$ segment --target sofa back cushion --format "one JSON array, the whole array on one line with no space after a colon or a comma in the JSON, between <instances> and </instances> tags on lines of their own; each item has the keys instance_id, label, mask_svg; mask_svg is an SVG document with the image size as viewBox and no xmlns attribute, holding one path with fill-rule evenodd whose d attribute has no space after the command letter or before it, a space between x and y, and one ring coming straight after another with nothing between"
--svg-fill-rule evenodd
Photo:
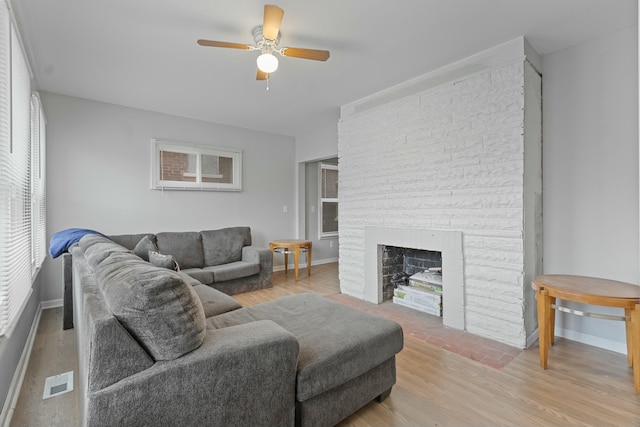
<instances>
[{"instance_id":1,"label":"sofa back cushion","mask_svg":"<svg viewBox=\"0 0 640 427\"><path fill-rule=\"evenodd\" d=\"M111 240L127 248L128 249L133 250L140 240L146 236L151 237L155 236L152 234L147 234L133 234L111 235L108 236Z\"/></svg>"},{"instance_id":2,"label":"sofa back cushion","mask_svg":"<svg viewBox=\"0 0 640 427\"><path fill-rule=\"evenodd\" d=\"M81 238L78 245L83 252L89 267L93 270L101 262L113 253L120 252L130 252L128 249L120 245L101 235L95 234L89 234Z\"/></svg>"},{"instance_id":3,"label":"sofa back cushion","mask_svg":"<svg viewBox=\"0 0 640 427\"><path fill-rule=\"evenodd\" d=\"M199 232L161 232L156 235L156 243L159 253L164 254L172 255L175 259L181 269L194 268L201 268L204 266L202 240Z\"/></svg>"},{"instance_id":4,"label":"sofa back cushion","mask_svg":"<svg viewBox=\"0 0 640 427\"><path fill-rule=\"evenodd\" d=\"M131 253L112 253L94 269L99 286L112 313L119 321L150 355L155 360L172 360L198 348L202 343L206 333L204 309L191 285L187 284L177 272L153 266Z\"/></svg>"},{"instance_id":5,"label":"sofa back cushion","mask_svg":"<svg viewBox=\"0 0 640 427\"><path fill-rule=\"evenodd\" d=\"M242 260L242 247L251 245L251 232L250 227L231 227L226 229L201 231L204 262L204 266L213 266Z\"/></svg>"}]
</instances>

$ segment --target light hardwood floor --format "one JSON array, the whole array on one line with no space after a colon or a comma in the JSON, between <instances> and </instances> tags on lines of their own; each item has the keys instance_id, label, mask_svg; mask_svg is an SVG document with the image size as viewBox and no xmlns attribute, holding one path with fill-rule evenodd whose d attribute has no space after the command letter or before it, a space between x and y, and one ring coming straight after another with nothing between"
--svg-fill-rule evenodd
<instances>
[{"instance_id":1,"label":"light hardwood floor","mask_svg":"<svg viewBox=\"0 0 640 427\"><path fill-rule=\"evenodd\" d=\"M523 352L503 368L498 370L405 335L405 347L397 357L397 383L389 397L382 403L372 402L342 422L343 426L640 426L640 397L634 394L632 372L626 362L626 356L559 338L550 350L549 367L545 372L540 368L537 346ZM80 424L77 391L42 401L44 378L77 368L74 330L62 331L62 309L44 310L15 414L11 426L74 426ZM327 264L313 267L311 278L306 278L306 270L301 271L299 283L293 280L293 273L275 272L273 288L236 296L241 303L246 306L301 292L318 292L325 295L339 293L337 264Z\"/></svg>"}]
</instances>

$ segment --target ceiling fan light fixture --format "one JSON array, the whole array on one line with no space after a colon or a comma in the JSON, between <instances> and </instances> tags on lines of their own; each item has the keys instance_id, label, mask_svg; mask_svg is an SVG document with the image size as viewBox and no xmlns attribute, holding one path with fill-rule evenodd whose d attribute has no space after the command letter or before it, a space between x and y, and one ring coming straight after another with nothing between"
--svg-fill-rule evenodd
<instances>
[{"instance_id":1,"label":"ceiling fan light fixture","mask_svg":"<svg viewBox=\"0 0 640 427\"><path fill-rule=\"evenodd\" d=\"M326 61L330 55L330 51L312 49L289 47L279 48L280 36L280 25L285 12L279 7L274 5L266 4L264 8L263 24L253 28L252 32L255 45L208 40L201 39L196 42L200 45L205 46L227 48L254 52L258 50L261 54L257 59L257 63L258 71L256 75L256 80L268 80L270 74L277 70L279 62L274 53L287 57L291 57L319 61Z\"/></svg>"},{"instance_id":2,"label":"ceiling fan light fixture","mask_svg":"<svg viewBox=\"0 0 640 427\"><path fill-rule=\"evenodd\" d=\"M266 52L268 53L262 53L257 59L257 65L259 69L263 72L268 74L272 73L277 70L278 66L278 59L273 54Z\"/></svg>"}]
</instances>

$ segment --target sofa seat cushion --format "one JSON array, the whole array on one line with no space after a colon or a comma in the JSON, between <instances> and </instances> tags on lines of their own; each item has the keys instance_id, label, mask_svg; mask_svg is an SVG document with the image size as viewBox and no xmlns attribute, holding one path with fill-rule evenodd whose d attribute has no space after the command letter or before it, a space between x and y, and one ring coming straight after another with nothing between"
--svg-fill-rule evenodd
<instances>
[{"instance_id":1,"label":"sofa seat cushion","mask_svg":"<svg viewBox=\"0 0 640 427\"><path fill-rule=\"evenodd\" d=\"M203 268L204 262L202 240L199 232L161 232L156 235L156 244L160 253L173 255L179 265L180 269L197 268Z\"/></svg>"},{"instance_id":2,"label":"sofa seat cushion","mask_svg":"<svg viewBox=\"0 0 640 427\"><path fill-rule=\"evenodd\" d=\"M202 284L203 283L199 281L190 275L182 271L178 271L178 274L182 277L185 282L193 287L197 286Z\"/></svg>"},{"instance_id":3,"label":"sofa seat cushion","mask_svg":"<svg viewBox=\"0 0 640 427\"><path fill-rule=\"evenodd\" d=\"M94 269L98 285L104 296L110 311L118 320L151 356L155 360L173 360L201 346L206 332L204 310L199 298L191 285L187 284L177 272L154 266L144 261L132 253L113 253Z\"/></svg>"},{"instance_id":4,"label":"sofa seat cushion","mask_svg":"<svg viewBox=\"0 0 640 427\"><path fill-rule=\"evenodd\" d=\"M179 270L184 273L197 280L203 284L208 285L214 283L213 272L205 270L201 268L188 268Z\"/></svg>"},{"instance_id":5,"label":"sofa seat cushion","mask_svg":"<svg viewBox=\"0 0 640 427\"><path fill-rule=\"evenodd\" d=\"M200 300L204 310L205 317L210 317L225 313L237 309L242 308L241 304L233 298L207 285L200 284L193 287Z\"/></svg>"},{"instance_id":6,"label":"sofa seat cushion","mask_svg":"<svg viewBox=\"0 0 640 427\"><path fill-rule=\"evenodd\" d=\"M272 320L295 336L300 346L297 370L297 401L303 402L324 392L339 386L379 365L399 352L403 345L403 336L401 326L395 322L330 301L317 294L308 293L281 298L277 300L240 309L207 319L207 328L222 328L259 320Z\"/></svg>"},{"instance_id":7,"label":"sofa seat cushion","mask_svg":"<svg viewBox=\"0 0 640 427\"><path fill-rule=\"evenodd\" d=\"M260 266L258 262L237 261L221 265L206 267L202 270L213 273L213 282L221 282L243 278L259 274L260 270Z\"/></svg>"},{"instance_id":8,"label":"sofa seat cushion","mask_svg":"<svg viewBox=\"0 0 640 427\"><path fill-rule=\"evenodd\" d=\"M251 234L250 227L230 227L218 230L209 230L201 231L204 262L204 266L214 266L242 260L242 247L251 245Z\"/></svg>"}]
</instances>

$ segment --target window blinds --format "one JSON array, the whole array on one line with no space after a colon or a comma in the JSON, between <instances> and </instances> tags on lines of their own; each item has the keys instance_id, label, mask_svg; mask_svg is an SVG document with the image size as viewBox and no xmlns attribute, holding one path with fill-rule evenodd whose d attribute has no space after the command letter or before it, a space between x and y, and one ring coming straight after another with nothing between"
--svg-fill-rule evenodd
<instances>
[{"instance_id":1,"label":"window blinds","mask_svg":"<svg viewBox=\"0 0 640 427\"><path fill-rule=\"evenodd\" d=\"M34 107L30 86L30 71L6 2L0 0L0 336L8 334L17 320L31 292L33 276L45 258L42 254L45 249L44 212L44 164L44 142L41 121L42 114L39 101ZM38 109L37 129L32 128L32 109Z\"/></svg>"},{"instance_id":2,"label":"window blinds","mask_svg":"<svg viewBox=\"0 0 640 427\"><path fill-rule=\"evenodd\" d=\"M45 148L46 144L45 135L45 120L39 96L35 93L31 95L31 198L32 204L31 208L32 248L32 276L35 277L47 254L46 237L46 196L45 177L46 157Z\"/></svg>"}]
</instances>

